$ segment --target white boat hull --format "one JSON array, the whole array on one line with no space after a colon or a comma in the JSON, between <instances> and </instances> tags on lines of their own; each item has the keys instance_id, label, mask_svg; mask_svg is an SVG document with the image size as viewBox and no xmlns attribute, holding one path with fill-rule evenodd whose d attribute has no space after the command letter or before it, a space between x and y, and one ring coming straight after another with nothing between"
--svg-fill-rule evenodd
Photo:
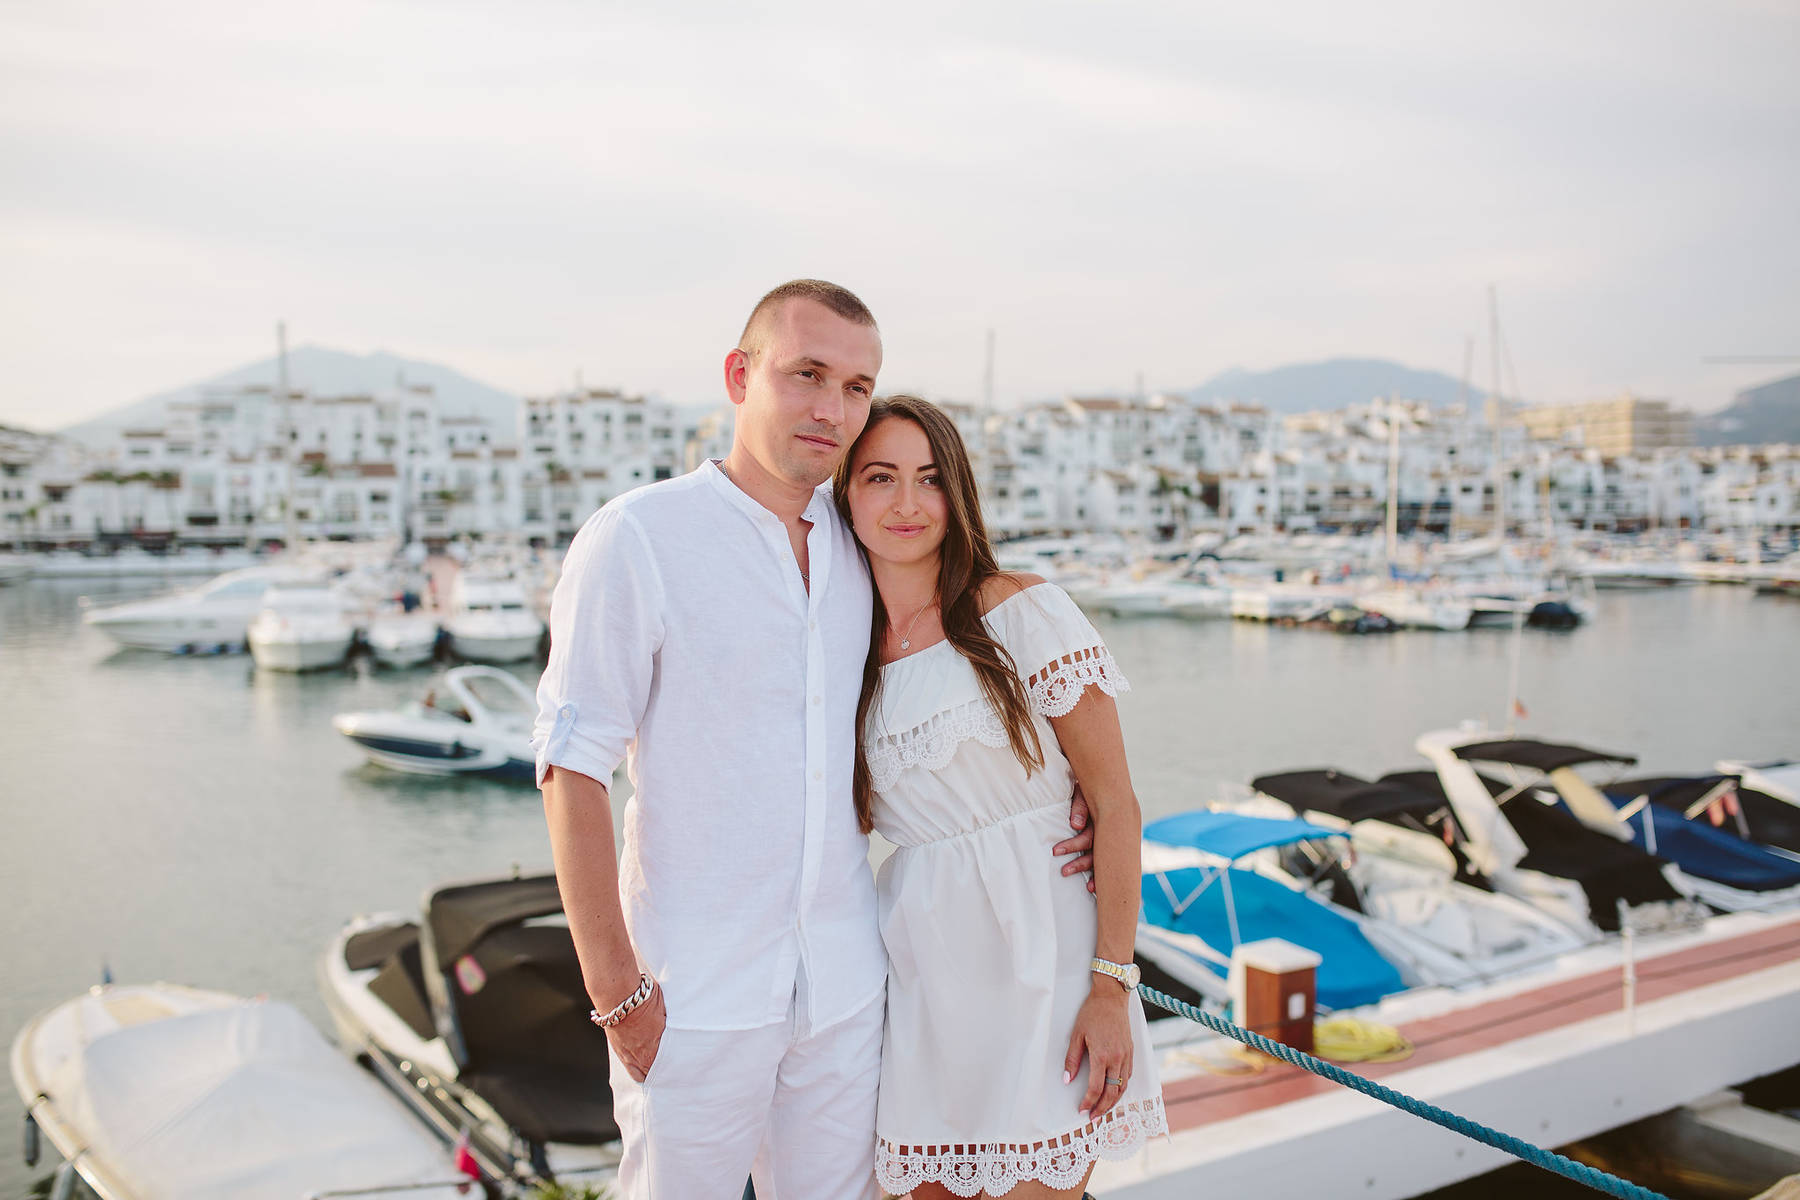
<instances>
[{"instance_id":1,"label":"white boat hull","mask_svg":"<svg viewBox=\"0 0 1800 1200\"><path fill-rule=\"evenodd\" d=\"M347 657L351 644L351 637L347 634L321 640L289 640L250 638L249 645L254 660L258 669L290 672L306 672L341 665Z\"/></svg>"},{"instance_id":2,"label":"white boat hull","mask_svg":"<svg viewBox=\"0 0 1800 1200\"><path fill-rule=\"evenodd\" d=\"M178 618L88 620L88 622L122 647L180 654L237 652L244 650L250 613L237 617L196 615Z\"/></svg>"},{"instance_id":3,"label":"white boat hull","mask_svg":"<svg viewBox=\"0 0 1800 1200\"><path fill-rule=\"evenodd\" d=\"M510 663L528 660L535 657L542 632L535 631L527 634L500 635L462 632L451 628L451 645L457 655L470 661L485 663Z\"/></svg>"},{"instance_id":4,"label":"white boat hull","mask_svg":"<svg viewBox=\"0 0 1800 1200\"><path fill-rule=\"evenodd\" d=\"M372 656L383 666L402 668L417 665L430 659L435 651L439 630L434 618L428 617L376 617L367 632L366 640Z\"/></svg>"}]
</instances>

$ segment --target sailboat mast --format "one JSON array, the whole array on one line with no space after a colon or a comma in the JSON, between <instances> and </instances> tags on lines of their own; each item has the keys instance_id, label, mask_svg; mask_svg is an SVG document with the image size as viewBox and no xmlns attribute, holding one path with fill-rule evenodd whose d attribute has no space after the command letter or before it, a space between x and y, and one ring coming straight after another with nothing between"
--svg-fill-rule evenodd
<instances>
[{"instance_id":1,"label":"sailboat mast","mask_svg":"<svg viewBox=\"0 0 1800 1200\"><path fill-rule=\"evenodd\" d=\"M1399 457L1399 423L1396 415L1398 406L1397 399L1390 395L1387 408L1387 419L1389 439L1387 517L1387 556L1390 578L1398 556L1398 479Z\"/></svg>"},{"instance_id":2,"label":"sailboat mast","mask_svg":"<svg viewBox=\"0 0 1800 1200\"><path fill-rule=\"evenodd\" d=\"M300 445L294 420L288 372L285 324L283 320L277 324L278 355L278 388L282 403L282 410L289 437L284 457L286 467L285 534L285 549L290 555L296 551L298 544L298 528L296 510L296 480Z\"/></svg>"},{"instance_id":3,"label":"sailboat mast","mask_svg":"<svg viewBox=\"0 0 1800 1200\"><path fill-rule=\"evenodd\" d=\"M1504 423L1505 403L1501 394L1500 358L1501 350L1496 287L1489 284L1492 377L1493 447L1493 493L1495 512L1495 535L1497 544L1504 544L1506 532L1506 516L1504 506L1504 467L1502 455L1502 434Z\"/></svg>"}]
</instances>

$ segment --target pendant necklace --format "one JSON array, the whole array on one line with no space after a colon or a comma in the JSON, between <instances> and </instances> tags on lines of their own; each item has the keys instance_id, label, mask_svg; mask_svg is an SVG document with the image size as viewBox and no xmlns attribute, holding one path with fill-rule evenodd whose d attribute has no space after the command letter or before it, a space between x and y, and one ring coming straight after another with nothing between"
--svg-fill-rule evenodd
<instances>
[{"instance_id":1,"label":"pendant necklace","mask_svg":"<svg viewBox=\"0 0 1800 1200\"><path fill-rule=\"evenodd\" d=\"M910 650L910 635L924 611L934 607L936 603L934 599L918 610L902 636L899 644L902 650Z\"/></svg>"}]
</instances>

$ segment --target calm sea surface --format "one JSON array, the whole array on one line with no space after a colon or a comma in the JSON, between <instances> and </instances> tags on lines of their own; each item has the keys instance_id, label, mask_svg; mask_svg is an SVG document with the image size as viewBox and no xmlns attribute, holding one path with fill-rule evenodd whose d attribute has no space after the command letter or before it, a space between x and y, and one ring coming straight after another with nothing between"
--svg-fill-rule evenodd
<instances>
[{"instance_id":1,"label":"calm sea surface","mask_svg":"<svg viewBox=\"0 0 1800 1200\"><path fill-rule=\"evenodd\" d=\"M538 793L525 786L401 776L370 767L329 722L336 711L392 706L423 691L434 671L352 668L304 677L257 672L247 656L191 659L120 650L81 624L77 597L146 595L154 585L105 581L30 582L0 589L0 863L8 901L0 915L0 1029L8 1043L26 1019L97 981L104 962L119 981L166 980L290 1000L329 1031L315 987L316 962L343 920L357 912L415 908L426 887L441 881L549 865ZM1121 702L1135 783L1148 818L1212 800L1220 784L1279 769L1330 765L1369 775L1421 763L1411 748L1418 733L1472 718L1503 720L1512 635L1508 630L1354 637L1241 623L1103 619L1099 623L1134 688ZM1522 733L1637 754L1645 773L1704 771L1718 758L1800 755L1800 603L1715 586L1649 593L1602 593L1596 620L1573 633L1524 632L1521 663ZM29 1181L11 1132L0 1132L0 1196L24 1196ZM22 1109L9 1086L0 1104L6 1130L16 1130ZM535 666L516 668L533 685Z\"/></svg>"}]
</instances>

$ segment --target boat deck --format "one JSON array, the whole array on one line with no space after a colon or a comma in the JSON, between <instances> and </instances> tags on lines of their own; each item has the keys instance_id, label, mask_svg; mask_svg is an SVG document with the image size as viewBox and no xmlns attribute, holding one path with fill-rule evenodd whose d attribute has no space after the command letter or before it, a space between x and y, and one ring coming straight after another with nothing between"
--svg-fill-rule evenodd
<instances>
[{"instance_id":1,"label":"boat deck","mask_svg":"<svg viewBox=\"0 0 1800 1200\"><path fill-rule=\"evenodd\" d=\"M1776 915L1748 913L1713 919L1700 931L1642 936L1637 942L1635 1006L1625 1013L1621 948L1617 940L1567 956L1562 966L1534 980L1505 982L1459 994L1395 998L1366 1016L1398 1025L1416 1049L1402 1062L1354 1064L1348 1070L1550 1149L1672 1108L1719 1088L1800 1062L1800 912ZM1222 1043L1203 1035L1164 1059L1164 1096L1171 1132L1128 1162L1101 1164L1089 1188L1098 1196L1136 1200L1253 1193L1261 1200L1342 1195L1399 1200L1480 1174L1511 1160L1496 1150L1273 1059L1253 1075L1214 1075L1197 1064Z\"/></svg>"},{"instance_id":2,"label":"boat deck","mask_svg":"<svg viewBox=\"0 0 1800 1200\"><path fill-rule=\"evenodd\" d=\"M1354 1064L1347 1069L1373 1081L1619 1011L1623 1002L1622 972L1616 965L1439 1016L1402 1024L1401 1031L1416 1048L1408 1059L1389 1063ZM1761 969L1800 960L1800 921L1638 961L1636 1001L1640 1005ZM1270 1060L1266 1071L1251 1077L1200 1075L1172 1081L1165 1086L1164 1098L1172 1133L1315 1095L1340 1091L1340 1086L1286 1063Z\"/></svg>"}]
</instances>

